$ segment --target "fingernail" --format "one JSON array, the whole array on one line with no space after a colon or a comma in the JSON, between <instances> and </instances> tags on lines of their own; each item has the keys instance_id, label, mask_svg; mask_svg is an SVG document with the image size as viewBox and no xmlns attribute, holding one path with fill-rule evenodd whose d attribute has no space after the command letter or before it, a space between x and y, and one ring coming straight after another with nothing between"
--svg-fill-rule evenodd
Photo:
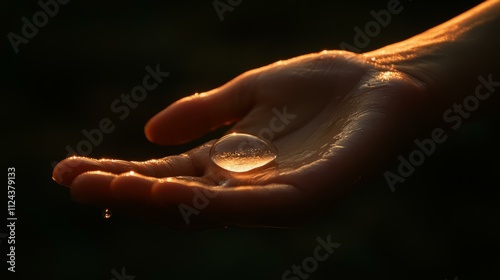
<instances>
[{"instance_id":1,"label":"fingernail","mask_svg":"<svg viewBox=\"0 0 500 280\"><path fill-rule=\"evenodd\" d=\"M59 184L64 185L63 183L63 179L61 173L60 175L59 169L60 163L58 163L54 168L52 174L52 178L55 182Z\"/></svg>"},{"instance_id":2,"label":"fingernail","mask_svg":"<svg viewBox=\"0 0 500 280\"><path fill-rule=\"evenodd\" d=\"M59 162L54 168L52 175L52 179L59 184L64 186L69 187L72 181L71 176L73 169L68 163L67 165L67 160L62 160L64 161Z\"/></svg>"}]
</instances>

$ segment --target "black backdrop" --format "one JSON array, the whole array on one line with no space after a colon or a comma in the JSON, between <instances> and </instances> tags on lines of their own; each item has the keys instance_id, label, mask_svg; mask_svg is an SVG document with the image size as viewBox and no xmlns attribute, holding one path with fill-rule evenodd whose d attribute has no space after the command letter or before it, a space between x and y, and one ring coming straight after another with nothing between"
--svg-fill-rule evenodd
<instances>
[{"instance_id":1,"label":"black backdrop","mask_svg":"<svg viewBox=\"0 0 500 280\"><path fill-rule=\"evenodd\" d=\"M221 135L222 131L217 131L200 140L178 147L159 147L147 142L143 134L143 126L150 117L178 98L217 87L244 71L302 54L337 48L341 42L353 43L355 26L363 27L372 18L369 12L386 8L388 1L244 1L220 20L211 1L72 1L60 7L59 12L26 44L21 44L16 55L6 36L10 31L20 35L23 17L30 19L41 7L34 1L4 1L0 4L7 27L3 38L1 98L3 130L2 137L2 167L16 167L17 184L16 275L29 279L113 279L112 269L120 272L122 268L136 279L281 279L283 272L312 254L317 244L316 237L330 238L341 245L325 262L321 262L309 279L446 279L487 279L498 277L499 258L500 210L496 193L499 151L497 134L499 115L477 112L482 117L470 121L455 133L403 184L392 193L381 175L348 197L337 210L319 221L298 229L218 229L195 232L182 232L117 215L107 221L100 217L101 210L73 203L66 188L59 186L51 180L51 163L65 158L67 145L74 148L84 137L81 131L96 128L102 118L109 117L116 126L91 153L91 157L113 157L138 160L178 153ZM407 1L400 2L404 9L362 50L367 51L417 34L474 6L481 1ZM141 82L146 66L159 64L171 74L122 121L109 109L112 102ZM1 261L6 257L6 239L1 239Z\"/></svg>"}]
</instances>

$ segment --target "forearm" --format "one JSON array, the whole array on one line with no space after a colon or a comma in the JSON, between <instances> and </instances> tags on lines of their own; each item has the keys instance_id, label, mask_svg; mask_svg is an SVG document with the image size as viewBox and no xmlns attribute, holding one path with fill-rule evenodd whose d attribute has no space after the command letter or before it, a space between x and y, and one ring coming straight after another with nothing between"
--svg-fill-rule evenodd
<instances>
[{"instance_id":1,"label":"forearm","mask_svg":"<svg viewBox=\"0 0 500 280\"><path fill-rule=\"evenodd\" d=\"M404 41L364 54L371 61L407 73L426 87L432 101L440 107L445 107L474 93L478 84L478 75L487 79L490 74L493 81L500 82L500 0L489 0L462 14L438 26ZM492 87L483 85L482 93L490 91ZM500 85L496 89L500 93Z\"/></svg>"}]
</instances>

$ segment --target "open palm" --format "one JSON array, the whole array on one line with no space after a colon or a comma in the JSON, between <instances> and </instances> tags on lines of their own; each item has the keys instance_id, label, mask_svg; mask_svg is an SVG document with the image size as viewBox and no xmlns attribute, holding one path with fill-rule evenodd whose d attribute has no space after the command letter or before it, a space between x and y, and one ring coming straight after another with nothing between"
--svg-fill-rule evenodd
<instances>
[{"instance_id":1,"label":"open palm","mask_svg":"<svg viewBox=\"0 0 500 280\"><path fill-rule=\"evenodd\" d=\"M370 62L365 56L341 51L327 51L278 62L243 74L221 87L208 92L187 97L175 102L150 120L145 128L146 138L157 144L172 145L190 141L220 126L235 123L229 131L259 135L272 141L279 154L274 162L249 172L237 173L223 170L210 160L209 151L215 140L182 154L143 162L75 157L66 159L58 164L54 170L54 177L58 183L69 186L74 200L157 221L176 227L197 227L231 225L260 226L291 226L304 223L335 204L357 179L375 169L383 159L394 152L395 146L403 139L402 128L412 126L418 122L413 114L423 102L422 87L407 75Z\"/></svg>"}]
</instances>

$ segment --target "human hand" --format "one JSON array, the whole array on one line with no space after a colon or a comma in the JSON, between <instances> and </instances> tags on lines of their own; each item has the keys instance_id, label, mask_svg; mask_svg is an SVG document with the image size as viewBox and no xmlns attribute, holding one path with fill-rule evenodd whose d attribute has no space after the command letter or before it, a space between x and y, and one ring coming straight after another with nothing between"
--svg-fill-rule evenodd
<instances>
[{"instance_id":1,"label":"human hand","mask_svg":"<svg viewBox=\"0 0 500 280\"><path fill-rule=\"evenodd\" d=\"M245 173L226 172L210 160L209 152L214 140L182 154L142 162L74 157L63 160L55 168L53 174L56 182L70 187L72 197L75 201L113 210L178 227L199 227L232 225L255 226L292 226L304 223L331 207L347 192L358 179L376 169L380 160L392 154L405 135L401 131L418 123L419 115L413 114L426 102L425 86L407 75L373 63L366 56L340 51L325 51L278 62L243 74L221 87L205 93L192 95L176 102L152 118L145 127L146 138L157 144L172 145L187 142L223 125L235 123L229 132L238 132L265 136L271 139L279 154L273 163Z\"/></svg>"}]
</instances>

